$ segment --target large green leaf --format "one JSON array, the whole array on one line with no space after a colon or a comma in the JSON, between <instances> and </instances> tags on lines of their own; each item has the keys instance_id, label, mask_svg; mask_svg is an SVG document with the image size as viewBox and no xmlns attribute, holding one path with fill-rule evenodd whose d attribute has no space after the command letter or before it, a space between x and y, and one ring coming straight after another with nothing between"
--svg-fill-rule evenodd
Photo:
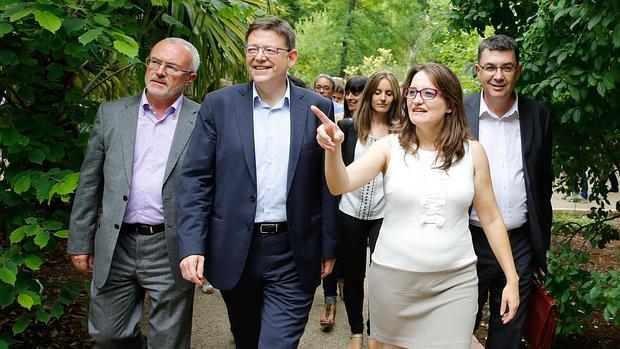
<instances>
[{"instance_id":1,"label":"large green leaf","mask_svg":"<svg viewBox=\"0 0 620 349\"><path fill-rule=\"evenodd\" d=\"M14 244L19 242L23 240L26 235L27 229L28 229L28 225L24 225L16 229L12 232L11 232L9 237L11 244Z\"/></svg>"},{"instance_id":2,"label":"large green leaf","mask_svg":"<svg viewBox=\"0 0 620 349\"><path fill-rule=\"evenodd\" d=\"M37 320L46 324L48 323L51 317L50 318L50 314L45 311L41 309L38 309L36 313L36 316Z\"/></svg>"},{"instance_id":3,"label":"large green leaf","mask_svg":"<svg viewBox=\"0 0 620 349\"><path fill-rule=\"evenodd\" d=\"M11 286L4 284L0 284L0 308L4 308L9 305L13 303L15 298L15 288Z\"/></svg>"},{"instance_id":4,"label":"large green leaf","mask_svg":"<svg viewBox=\"0 0 620 349\"><path fill-rule=\"evenodd\" d=\"M57 318L58 318L64 314L64 309L61 304L57 303L53 304L50 310L52 317Z\"/></svg>"},{"instance_id":5,"label":"large green leaf","mask_svg":"<svg viewBox=\"0 0 620 349\"><path fill-rule=\"evenodd\" d=\"M101 28L95 28L97 29L92 29L83 34L79 37L78 36L78 41L83 45L85 45L96 39L103 33L103 29Z\"/></svg>"},{"instance_id":6,"label":"large green leaf","mask_svg":"<svg viewBox=\"0 0 620 349\"><path fill-rule=\"evenodd\" d=\"M17 21L31 14L34 10L31 8L25 8L11 15L9 19L12 23L13 22Z\"/></svg>"},{"instance_id":7,"label":"large green leaf","mask_svg":"<svg viewBox=\"0 0 620 349\"><path fill-rule=\"evenodd\" d=\"M48 231L40 231L35 237L34 241L36 245L40 247L41 248L46 247L48 243L50 238L50 235Z\"/></svg>"},{"instance_id":8,"label":"large green leaf","mask_svg":"<svg viewBox=\"0 0 620 349\"><path fill-rule=\"evenodd\" d=\"M73 192L76 190L79 179L79 174L80 173L76 172L75 173L71 173L66 175L63 177L61 182L57 188L57 192L60 194L68 194Z\"/></svg>"},{"instance_id":9,"label":"large green leaf","mask_svg":"<svg viewBox=\"0 0 620 349\"><path fill-rule=\"evenodd\" d=\"M16 278L16 273L5 266L4 267L0 267L0 280L8 284L13 285L15 284Z\"/></svg>"},{"instance_id":10,"label":"large green leaf","mask_svg":"<svg viewBox=\"0 0 620 349\"><path fill-rule=\"evenodd\" d=\"M42 164L43 160L45 160L45 154L39 149L33 149L29 154L29 160L40 165Z\"/></svg>"},{"instance_id":11,"label":"large green leaf","mask_svg":"<svg viewBox=\"0 0 620 349\"><path fill-rule=\"evenodd\" d=\"M121 53L125 54L129 57L135 57L138 55L138 51L139 47L135 41L131 42L129 42L125 40L114 40L113 43L115 49Z\"/></svg>"},{"instance_id":12,"label":"large green leaf","mask_svg":"<svg viewBox=\"0 0 620 349\"><path fill-rule=\"evenodd\" d=\"M42 223L43 228L47 230L58 230L64 227L64 224L58 221L54 220L47 220Z\"/></svg>"},{"instance_id":13,"label":"large green leaf","mask_svg":"<svg viewBox=\"0 0 620 349\"><path fill-rule=\"evenodd\" d=\"M20 194L26 191L30 188L31 183L31 179L30 175L22 175L18 177L12 182L12 184L13 190L18 194Z\"/></svg>"},{"instance_id":14,"label":"large green leaf","mask_svg":"<svg viewBox=\"0 0 620 349\"><path fill-rule=\"evenodd\" d=\"M53 233L54 236L61 238L68 238L69 236L69 230L65 230L67 229L63 230L60 230Z\"/></svg>"},{"instance_id":15,"label":"large green leaf","mask_svg":"<svg viewBox=\"0 0 620 349\"><path fill-rule=\"evenodd\" d=\"M0 22L0 38L4 36L4 35L13 31L13 27L10 23L4 22Z\"/></svg>"},{"instance_id":16,"label":"large green leaf","mask_svg":"<svg viewBox=\"0 0 620 349\"><path fill-rule=\"evenodd\" d=\"M121 53L131 58L136 57L138 53L139 47L138 43L134 39L129 36L116 31L112 31L106 30L109 35L114 38L113 45L116 50Z\"/></svg>"},{"instance_id":17,"label":"large green leaf","mask_svg":"<svg viewBox=\"0 0 620 349\"><path fill-rule=\"evenodd\" d=\"M22 332L27 328L29 323L31 319L31 316L27 314L23 314L25 315L20 316L13 325L12 329L13 335L16 335Z\"/></svg>"},{"instance_id":18,"label":"large green leaf","mask_svg":"<svg viewBox=\"0 0 620 349\"><path fill-rule=\"evenodd\" d=\"M26 266L33 270L39 270L39 269L43 262L43 260L40 256L31 254L30 254L26 256L25 262Z\"/></svg>"},{"instance_id":19,"label":"large green leaf","mask_svg":"<svg viewBox=\"0 0 620 349\"><path fill-rule=\"evenodd\" d=\"M34 12L35 16L35 20L44 28L48 30L53 33L54 33L60 28L62 23L61 19L52 13L47 11L41 11L35 9Z\"/></svg>"}]
</instances>

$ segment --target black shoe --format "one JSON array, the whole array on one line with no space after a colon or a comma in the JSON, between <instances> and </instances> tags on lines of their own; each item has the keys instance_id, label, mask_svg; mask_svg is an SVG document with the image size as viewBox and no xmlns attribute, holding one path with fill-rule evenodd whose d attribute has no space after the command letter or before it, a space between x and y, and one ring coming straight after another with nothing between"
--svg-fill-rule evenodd
<instances>
[{"instance_id":1,"label":"black shoe","mask_svg":"<svg viewBox=\"0 0 620 349\"><path fill-rule=\"evenodd\" d=\"M619 188L617 187L613 187L609 189L608 192L612 192L615 193L619 192Z\"/></svg>"}]
</instances>

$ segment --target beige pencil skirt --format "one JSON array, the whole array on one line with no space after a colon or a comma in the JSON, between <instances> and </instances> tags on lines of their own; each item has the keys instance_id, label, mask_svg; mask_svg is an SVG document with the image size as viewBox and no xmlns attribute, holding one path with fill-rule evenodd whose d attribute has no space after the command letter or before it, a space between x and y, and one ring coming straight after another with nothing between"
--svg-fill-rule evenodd
<instances>
[{"instance_id":1,"label":"beige pencil skirt","mask_svg":"<svg viewBox=\"0 0 620 349\"><path fill-rule=\"evenodd\" d=\"M385 266L373 262L369 268L368 281L369 307L371 322L371 336L381 342L412 349L423 348L470 349L477 308L478 282L475 263L453 270L437 272L412 272Z\"/></svg>"}]
</instances>

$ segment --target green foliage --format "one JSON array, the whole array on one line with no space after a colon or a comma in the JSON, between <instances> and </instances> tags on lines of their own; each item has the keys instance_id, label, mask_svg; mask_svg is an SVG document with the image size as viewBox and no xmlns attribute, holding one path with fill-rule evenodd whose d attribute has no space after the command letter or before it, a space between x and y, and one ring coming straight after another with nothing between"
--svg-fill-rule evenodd
<instances>
[{"instance_id":1,"label":"green foliage","mask_svg":"<svg viewBox=\"0 0 620 349\"><path fill-rule=\"evenodd\" d=\"M220 79L224 78L233 82L247 81L244 47L245 39L245 33L250 23L258 17L262 17L279 9L273 6L269 0L233 1L228 2L220 1L187 0L172 2L169 9L162 8L160 12L162 20L175 35L185 37L196 46L201 56L201 66L197 78L187 91L187 95L192 97L199 102L205 94L220 87ZM160 38L152 37L156 41Z\"/></svg>"},{"instance_id":2,"label":"green foliage","mask_svg":"<svg viewBox=\"0 0 620 349\"><path fill-rule=\"evenodd\" d=\"M424 10L427 6L425 1L415 1L407 2L392 0L386 1L351 0L326 3L323 9L312 12L310 16L300 18L295 22L300 58L293 72L307 81L312 81L320 72L335 76L345 76L345 70L364 64L364 57L374 56L378 48L390 50L396 65L405 71L411 54L411 49L419 39L417 34L424 24ZM373 34L380 31L381 35Z\"/></svg>"},{"instance_id":3,"label":"green foliage","mask_svg":"<svg viewBox=\"0 0 620 349\"><path fill-rule=\"evenodd\" d=\"M297 48L299 52L299 58L296 65L291 69L291 73L301 78L311 85L316 76L322 73L338 77L339 73L338 57L337 53L340 49L342 41L342 34L334 30L331 16L326 11L315 13L310 17L296 23Z\"/></svg>"},{"instance_id":4,"label":"green foliage","mask_svg":"<svg viewBox=\"0 0 620 349\"><path fill-rule=\"evenodd\" d=\"M435 61L445 64L457 73L466 92L474 91L479 89L477 80L472 76L479 36L472 30L469 34L449 29L448 20L450 13L450 5L448 0L428 2L381 2L351 1L331 3L319 9L315 6L308 6L296 22L300 54L300 59L293 72L310 83L320 73L349 76L356 74L370 75L378 70L389 70L402 79L409 68L414 64ZM381 30L381 35L368 35L377 31Z\"/></svg>"},{"instance_id":5,"label":"green foliage","mask_svg":"<svg viewBox=\"0 0 620 349\"><path fill-rule=\"evenodd\" d=\"M514 36L521 44L521 58L524 68L518 87L521 92L534 98L551 108L554 120L554 154L553 163L555 176L559 178L557 191L568 192L577 188L580 174L586 170L591 184L590 200L603 207L608 204L606 183L609 173L620 170L620 121L616 116L620 111L620 100L616 98L620 78L620 2L609 0L586 2L574 0L549 1L506 1L500 3L488 0L454 0L453 24L466 30L474 28L482 33L486 25L492 25L496 32L504 32Z\"/></svg>"},{"instance_id":6,"label":"green foliage","mask_svg":"<svg viewBox=\"0 0 620 349\"><path fill-rule=\"evenodd\" d=\"M368 76L372 75L375 72L382 70L390 70L394 67L396 62L394 61L393 56L391 50L382 48L378 48L376 51L380 54L363 58L363 63L357 66L352 66L345 68L345 74L349 76L357 75Z\"/></svg>"},{"instance_id":7,"label":"green foliage","mask_svg":"<svg viewBox=\"0 0 620 349\"><path fill-rule=\"evenodd\" d=\"M390 71L400 80L404 79L406 70L394 60L391 50L382 48L377 48L378 55L372 55L367 57L363 57L362 64L355 66L350 66L345 69L345 75L350 76L358 75L365 76L369 76L376 72L384 70Z\"/></svg>"},{"instance_id":8,"label":"green foliage","mask_svg":"<svg viewBox=\"0 0 620 349\"><path fill-rule=\"evenodd\" d=\"M418 46L414 48L415 53L413 62L419 64L430 62L438 62L444 64L454 71L459 78L465 94L480 90L480 86L478 81L474 75L474 65L477 59L477 47L481 38L472 30L468 32L450 29L448 21L450 13L449 1L444 0L442 1L433 1L430 5L428 11L428 19L425 28L420 33L418 41Z\"/></svg>"},{"instance_id":9,"label":"green foliage","mask_svg":"<svg viewBox=\"0 0 620 349\"><path fill-rule=\"evenodd\" d=\"M525 71L522 77L523 91L543 101L552 108L554 115L554 141L556 149L554 153L554 170L560 177L560 185L564 188L574 188L578 181L578 174L587 169L591 184L591 200L600 205L609 205L606 196L607 190L606 183L609 173L620 168L620 134L618 130L620 122L616 116L620 111L620 101L616 98L620 76L620 42L614 43L614 32L620 31L620 3L608 0L595 3L576 1L559 1L540 7L523 38Z\"/></svg>"},{"instance_id":10,"label":"green foliage","mask_svg":"<svg viewBox=\"0 0 620 349\"><path fill-rule=\"evenodd\" d=\"M591 320L592 312L597 311L601 313L604 319L616 326L620 326L620 273L616 270L595 270L588 250L595 250L604 248L607 242L619 240L618 228L609 221L619 216L609 216L602 220L593 220L589 218L562 214L554 215L553 234L557 236L559 241L553 246L548 261L549 272L546 277L545 282L557 305L560 319L557 330L558 335L565 336L574 333L582 333ZM587 249L586 243L590 245Z\"/></svg>"},{"instance_id":11,"label":"green foliage","mask_svg":"<svg viewBox=\"0 0 620 349\"><path fill-rule=\"evenodd\" d=\"M195 1L173 2L166 0L87 0L83 1L65 0L2 0L0 4L0 309L3 321L0 331L0 348L9 347L12 337L24 332L33 322L46 324L64 315L64 306L71 303L80 293L76 285L51 282L42 270L50 256L58 256L69 233L67 227L71 199L77 185L83 151L97 106L102 101L139 92L143 86L144 67L142 63L154 43L167 36L181 36L195 42L205 63L199 73L200 81L191 92L200 98L209 86L216 86L222 76L238 77L243 68L242 42L248 22L271 11L271 2L267 0L235 1ZM7 309L18 316L4 315Z\"/></svg>"},{"instance_id":12,"label":"green foliage","mask_svg":"<svg viewBox=\"0 0 620 349\"><path fill-rule=\"evenodd\" d=\"M517 1L464 0L450 0L455 9L450 16L454 28L468 32L472 30L476 30L480 36L486 36L486 27L494 27L497 34L505 34L515 38L520 36L527 28L528 19L535 14L538 8L538 1L533 0ZM549 1L545 1L541 6L545 6Z\"/></svg>"}]
</instances>

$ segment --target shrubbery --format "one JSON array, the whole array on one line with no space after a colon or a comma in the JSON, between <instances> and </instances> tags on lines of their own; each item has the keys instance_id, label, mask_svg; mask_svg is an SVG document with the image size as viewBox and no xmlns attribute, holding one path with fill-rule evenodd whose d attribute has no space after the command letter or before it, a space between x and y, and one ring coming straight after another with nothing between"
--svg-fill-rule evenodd
<instances>
[{"instance_id":1,"label":"shrubbery","mask_svg":"<svg viewBox=\"0 0 620 349\"><path fill-rule=\"evenodd\" d=\"M609 220L612 216L603 219L593 220L585 216L581 217L568 214L554 214L553 232L555 243L552 244L551 251L548 261L549 272L545 279L545 283L557 304L559 315L559 321L557 333L560 337L575 333L582 333L590 322L594 311L600 312L605 320L616 326L620 326L620 273L617 269L601 270L592 259L591 251L601 251L609 242L619 240L618 226ZM616 263L620 258L620 253L616 251Z\"/></svg>"}]
</instances>

